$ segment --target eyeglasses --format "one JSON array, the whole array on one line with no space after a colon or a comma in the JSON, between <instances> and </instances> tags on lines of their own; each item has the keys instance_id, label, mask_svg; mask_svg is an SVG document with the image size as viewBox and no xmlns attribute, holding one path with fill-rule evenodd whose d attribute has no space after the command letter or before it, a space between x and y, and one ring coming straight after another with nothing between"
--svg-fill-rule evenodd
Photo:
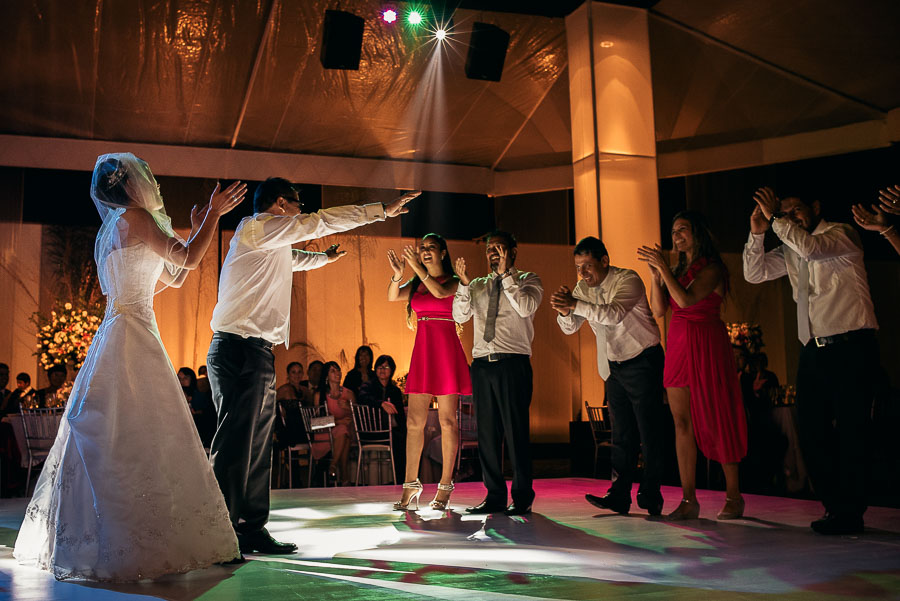
<instances>
[{"instance_id":1,"label":"eyeglasses","mask_svg":"<svg viewBox=\"0 0 900 601\"><path fill-rule=\"evenodd\" d=\"M281 196L281 198L288 202L292 204L295 204L302 208L303 207L303 203L299 198L298 196L297 198L291 197Z\"/></svg>"}]
</instances>

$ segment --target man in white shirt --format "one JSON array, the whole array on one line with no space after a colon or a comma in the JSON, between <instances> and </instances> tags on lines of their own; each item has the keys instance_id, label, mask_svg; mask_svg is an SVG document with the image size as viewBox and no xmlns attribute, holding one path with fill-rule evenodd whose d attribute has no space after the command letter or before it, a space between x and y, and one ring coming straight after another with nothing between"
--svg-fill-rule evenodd
<instances>
[{"instance_id":1,"label":"man in white shirt","mask_svg":"<svg viewBox=\"0 0 900 601\"><path fill-rule=\"evenodd\" d=\"M471 371L474 404L476 412L479 452L487 496L479 505L466 509L470 513L483 514L503 511L508 515L522 515L530 512L534 497L530 444L529 408L532 394L531 344L533 339L533 317L541 301L543 291L540 279L536 274L517 270L514 266L517 251L515 238L507 232L495 231L488 235L485 250L491 273L470 281L463 257L458 258L454 269L460 280L452 307L453 317L459 323L465 323L474 317L474 344ZM514 469L511 491L512 503L507 507L507 486L503 476L501 460L504 437Z\"/></svg>"},{"instance_id":2,"label":"man in white shirt","mask_svg":"<svg viewBox=\"0 0 900 601\"><path fill-rule=\"evenodd\" d=\"M275 541L264 528L268 518L275 398L274 346L288 341L292 272L319 268L345 254L334 246L323 253L291 249L291 244L340 232L408 212L405 206L418 192L406 194L387 205L380 203L324 209L312 214L304 214L297 190L284 178L270 178L258 186L254 199L254 215L243 219L237 227L222 269L218 300L211 323L214 333L208 356L208 373L218 418L217 430L210 449L212 466L226 501L242 552L293 553L297 545Z\"/></svg>"},{"instance_id":3,"label":"man in white shirt","mask_svg":"<svg viewBox=\"0 0 900 601\"><path fill-rule=\"evenodd\" d=\"M819 201L808 202L794 195L780 201L770 188L762 188L753 196L757 204L750 218L750 237L743 250L744 277L748 282L757 283L788 275L798 307L798 336L803 346L799 360L797 381L798 435L812 485L822 500L826 511L824 517L811 523L811 529L822 534L849 534L862 532L865 508L866 435L874 393L873 385L880 358L874 331L878 328L868 286L861 243L857 233L850 225L823 221ZM764 233L771 228L782 244L772 251L764 252Z\"/></svg>"},{"instance_id":4,"label":"man in white shirt","mask_svg":"<svg viewBox=\"0 0 900 601\"><path fill-rule=\"evenodd\" d=\"M606 399L612 422L611 451L612 483L605 496L585 495L587 501L598 507L627 515L631 504L631 489L635 479L639 450L644 456L644 470L636 502L651 515L660 515L663 505L660 484L663 467L663 426L665 419L663 380L664 353L660 345L660 331L650 311L643 282L635 271L611 266L607 250L602 241L592 236L581 240L574 249L574 260L579 279L573 292L563 285L552 297L551 306L558 312L557 321L564 334L574 334L586 320L596 336L599 373L606 383Z\"/></svg>"}]
</instances>

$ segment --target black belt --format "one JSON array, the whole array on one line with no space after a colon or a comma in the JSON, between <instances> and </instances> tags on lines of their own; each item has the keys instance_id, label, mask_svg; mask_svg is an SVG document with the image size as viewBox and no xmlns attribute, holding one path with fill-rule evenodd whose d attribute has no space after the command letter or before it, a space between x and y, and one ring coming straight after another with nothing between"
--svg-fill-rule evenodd
<instances>
[{"instance_id":1,"label":"black belt","mask_svg":"<svg viewBox=\"0 0 900 601\"><path fill-rule=\"evenodd\" d=\"M873 336L875 331L872 329L860 329L857 330L825 337L815 337L810 340L810 343L814 343L818 347L823 347L840 342L847 342Z\"/></svg>"},{"instance_id":2,"label":"black belt","mask_svg":"<svg viewBox=\"0 0 900 601\"><path fill-rule=\"evenodd\" d=\"M629 363L640 359L653 352L657 352L657 349L662 350L660 344L653 345L655 346L648 347L643 350L637 355L631 358L626 360L620 361L609 360L609 364L614 364L618 366L622 366Z\"/></svg>"},{"instance_id":3,"label":"black belt","mask_svg":"<svg viewBox=\"0 0 900 601\"><path fill-rule=\"evenodd\" d=\"M478 360L490 362L494 362L507 359L524 357L528 357L528 355L515 353L492 353L485 356L475 358L474 360Z\"/></svg>"},{"instance_id":4,"label":"black belt","mask_svg":"<svg viewBox=\"0 0 900 601\"><path fill-rule=\"evenodd\" d=\"M276 344L259 337L245 337L229 332L215 331L213 337L236 342L247 343L262 347L271 351Z\"/></svg>"}]
</instances>

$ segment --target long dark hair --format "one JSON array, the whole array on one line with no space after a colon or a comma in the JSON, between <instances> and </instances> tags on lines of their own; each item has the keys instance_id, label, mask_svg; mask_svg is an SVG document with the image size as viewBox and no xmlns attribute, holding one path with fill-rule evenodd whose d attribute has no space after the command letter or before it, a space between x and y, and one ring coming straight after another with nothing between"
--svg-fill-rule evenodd
<instances>
[{"instance_id":1,"label":"long dark hair","mask_svg":"<svg viewBox=\"0 0 900 601\"><path fill-rule=\"evenodd\" d=\"M319 388L317 389L322 405L327 405L327 396L330 390L330 386L328 382L328 376L332 367L334 367L341 371L340 365L334 361L328 361L323 365L319 381Z\"/></svg>"},{"instance_id":2,"label":"long dark hair","mask_svg":"<svg viewBox=\"0 0 900 601\"><path fill-rule=\"evenodd\" d=\"M432 238L438 243L439 249L445 253L440 263L445 274L454 277L453 266L446 241L440 234L434 233L428 233L422 237L422 242L429 238ZM418 289L422 279L416 275L408 282L409 290L407 309L407 321L408 325L412 326L412 311L411 302L414 295Z\"/></svg>"},{"instance_id":3,"label":"long dark hair","mask_svg":"<svg viewBox=\"0 0 900 601\"><path fill-rule=\"evenodd\" d=\"M371 347L367 345L362 345L356 350L354 358L354 363L353 370L360 370L360 356L362 352L367 351L369 355L370 359L370 363L367 369L372 372L374 368L374 355L373 351Z\"/></svg>"},{"instance_id":4,"label":"long dark hair","mask_svg":"<svg viewBox=\"0 0 900 601\"><path fill-rule=\"evenodd\" d=\"M188 377L190 382L188 386L182 388L186 391L194 392L197 388L197 377L195 373L192 368L186 367L181 367L178 371L183 373Z\"/></svg>"},{"instance_id":5,"label":"long dark hair","mask_svg":"<svg viewBox=\"0 0 900 601\"><path fill-rule=\"evenodd\" d=\"M729 287L729 274L727 268L723 262L707 220L704 215L697 211L691 210L684 210L676 214L672 221L673 226L678 219L686 220L690 225L696 249L694 261L701 258L706 258L709 263L717 263L722 267L725 292L727 294ZM685 274L690 266L687 261L687 254L683 252L678 252L678 261L673 271L674 277L679 278Z\"/></svg>"}]
</instances>

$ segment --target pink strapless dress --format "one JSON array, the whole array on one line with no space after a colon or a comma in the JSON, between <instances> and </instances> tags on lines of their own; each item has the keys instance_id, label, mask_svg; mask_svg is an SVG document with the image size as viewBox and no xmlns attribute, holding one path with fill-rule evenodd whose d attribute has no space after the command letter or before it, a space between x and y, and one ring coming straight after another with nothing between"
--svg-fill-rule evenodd
<instances>
[{"instance_id":1,"label":"pink strapless dress","mask_svg":"<svg viewBox=\"0 0 900 601\"><path fill-rule=\"evenodd\" d=\"M747 453L747 425L735 360L726 328L720 317L720 309L723 299L719 294L713 292L705 298L690 307L682 308L670 297L670 303L673 312L668 332L663 384L667 387L688 387L690 391L690 409L695 439L701 451L707 458L723 463L739 462ZM695 261L679 281L685 288L693 281L699 271L709 263L705 258Z\"/></svg>"},{"instance_id":2,"label":"pink strapless dress","mask_svg":"<svg viewBox=\"0 0 900 601\"><path fill-rule=\"evenodd\" d=\"M405 392L409 394L429 394L437 396L455 394L471 394L472 390L468 363L460 342L452 315L453 296L441 299L436 298L428 291L424 284L420 284L410 303L418 319L416 336Z\"/></svg>"}]
</instances>

